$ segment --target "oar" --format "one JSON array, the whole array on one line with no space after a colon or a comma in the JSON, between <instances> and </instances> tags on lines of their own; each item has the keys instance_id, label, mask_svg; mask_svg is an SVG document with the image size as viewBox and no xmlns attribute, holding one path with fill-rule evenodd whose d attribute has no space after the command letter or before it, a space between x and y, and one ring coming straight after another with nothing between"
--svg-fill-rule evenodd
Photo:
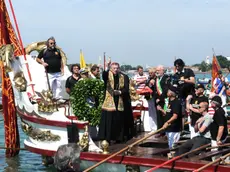
<instances>
[{"instance_id":1,"label":"oar","mask_svg":"<svg viewBox=\"0 0 230 172\"><path fill-rule=\"evenodd\" d=\"M225 159L230 156L230 153L227 154L219 158L214 161L207 164L203 166L198 169L197 169L192 172L197 172L201 171L210 166Z\"/></svg>"},{"instance_id":2,"label":"oar","mask_svg":"<svg viewBox=\"0 0 230 172\"><path fill-rule=\"evenodd\" d=\"M227 144L224 144L217 146L206 148L206 150L214 149L217 148L230 146L230 143L225 143Z\"/></svg>"},{"instance_id":3,"label":"oar","mask_svg":"<svg viewBox=\"0 0 230 172\"><path fill-rule=\"evenodd\" d=\"M203 149L211 145L210 143L208 144L206 144L200 147L195 149L188 152L175 157L165 162L150 169L145 171L146 172L151 172L155 170L164 166L165 165L175 161L184 157L190 154Z\"/></svg>"},{"instance_id":4,"label":"oar","mask_svg":"<svg viewBox=\"0 0 230 172\"><path fill-rule=\"evenodd\" d=\"M25 148L9 148L0 146L0 149L8 149L21 150L28 150Z\"/></svg>"},{"instance_id":5,"label":"oar","mask_svg":"<svg viewBox=\"0 0 230 172\"><path fill-rule=\"evenodd\" d=\"M161 127L163 128L160 128L159 130L152 132L148 133L146 136L141 139L140 139L133 143L129 145L117 152L113 154L101 161L85 170L82 172L87 172L95 168L103 163L116 156L127 150L137 144L154 135L164 130L166 128Z\"/></svg>"}]
</instances>

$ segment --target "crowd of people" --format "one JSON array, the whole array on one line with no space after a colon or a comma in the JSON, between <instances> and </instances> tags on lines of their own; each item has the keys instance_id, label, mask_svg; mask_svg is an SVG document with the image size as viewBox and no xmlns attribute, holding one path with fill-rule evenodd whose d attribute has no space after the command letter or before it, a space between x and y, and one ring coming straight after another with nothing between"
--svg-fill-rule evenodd
<instances>
[{"instance_id":1,"label":"crowd of people","mask_svg":"<svg viewBox=\"0 0 230 172\"><path fill-rule=\"evenodd\" d=\"M167 137L169 147L171 150L180 138L181 133L184 129L185 120L189 122L189 127L191 138L178 149L177 154L179 155L185 152L196 148L207 143L212 143L213 146L222 144L226 139L228 133L227 128L226 110L222 106L226 104L226 86L228 83L227 79L223 76L220 70L218 76L213 82L214 94L210 94L209 98L204 95L205 85L195 83L195 73L190 69L185 67L185 62L181 59L176 59L174 63L175 70L175 74L171 76L165 74L164 66L160 65L155 69L151 68L148 75L143 72L143 67L137 66L137 74L132 78L135 82L137 91L148 87L152 90L151 94L144 95L148 102L149 108L149 117L150 127L152 131L159 129L163 127L166 129L156 137ZM98 135L99 140L107 140L110 144L113 142L120 143L131 139L134 135L134 124L132 112L131 99L129 93L129 77L120 71L119 63L113 63L109 62L106 69L102 72L102 80L104 81L105 97L103 103ZM60 52L56 47L55 39L52 37L47 40L47 49L40 52L36 61L45 67L54 94L54 98L60 99L60 93L61 89L60 78L64 71L63 65ZM90 72L85 68L80 69L80 65L76 64L71 67L72 75L66 80L66 92L70 94L75 84L82 79L87 78L100 79L100 69L97 65L93 65Z\"/></svg>"}]
</instances>

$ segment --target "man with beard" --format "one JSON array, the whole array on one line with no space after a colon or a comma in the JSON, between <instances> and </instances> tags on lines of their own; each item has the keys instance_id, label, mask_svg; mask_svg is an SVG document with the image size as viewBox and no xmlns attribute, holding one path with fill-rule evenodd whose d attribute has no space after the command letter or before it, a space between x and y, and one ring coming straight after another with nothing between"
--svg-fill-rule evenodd
<instances>
[{"instance_id":1,"label":"man with beard","mask_svg":"<svg viewBox=\"0 0 230 172\"><path fill-rule=\"evenodd\" d=\"M99 127L99 135L98 133L99 140L106 140L110 143L112 141L116 141L116 143L119 143L124 141L124 127L125 115L124 110L127 109L123 106L127 105L124 102L124 96L128 94L129 89L129 85L125 78L123 74L121 74L119 68L120 68L119 64L115 62L111 64L110 70L106 71L104 71L102 76L104 81L105 87L105 98L102 107L102 113L100 122Z\"/></svg>"},{"instance_id":2,"label":"man with beard","mask_svg":"<svg viewBox=\"0 0 230 172\"><path fill-rule=\"evenodd\" d=\"M62 92L61 83L61 78L64 73L64 66L62 60L62 58L60 52L56 47L56 42L54 37L50 37L47 41L47 48L41 51L36 59L37 62L44 66L45 69L48 75L50 86L51 84L52 94L53 92L53 97L57 99L61 99L62 97L60 96L61 90Z\"/></svg>"},{"instance_id":3,"label":"man with beard","mask_svg":"<svg viewBox=\"0 0 230 172\"><path fill-rule=\"evenodd\" d=\"M166 75L164 73L164 66L160 65L156 68L156 73L155 90L155 95L154 95L156 100L157 114L157 129L160 129L163 125L165 121L164 120L164 113L157 109L164 109L164 106L167 100L167 96L168 88L170 84L170 78ZM160 136L164 135L165 134L161 134Z\"/></svg>"},{"instance_id":4,"label":"man with beard","mask_svg":"<svg viewBox=\"0 0 230 172\"><path fill-rule=\"evenodd\" d=\"M196 122L201 116L199 109L199 104L202 102L207 102L208 104L208 99L205 95L204 97L204 88L205 88L203 84L198 84L195 89L195 96L191 95L188 96L186 100L186 108L190 115L189 114L188 121L190 122L189 127L190 133L190 137L191 139L196 136L199 134L195 132L194 127L196 123Z\"/></svg>"}]
</instances>

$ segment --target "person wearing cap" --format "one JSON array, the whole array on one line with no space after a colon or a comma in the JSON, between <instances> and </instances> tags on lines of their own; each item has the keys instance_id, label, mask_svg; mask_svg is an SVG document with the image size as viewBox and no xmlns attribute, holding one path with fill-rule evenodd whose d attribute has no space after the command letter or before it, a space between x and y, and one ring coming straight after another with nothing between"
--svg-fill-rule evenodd
<instances>
[{"instance_id":1,"label":"person wearing cap","mask_svg":"<svg viewBox=\"0 0 230 172\"><path fill-rule=\"evenodd\" d=\"M73 64L71 67L71 69L72 75L67 78L65 86L66 87L66 91L69 95L70 93L74 87L74 86L78 81L80 78L79 69L80 71L80 65L78 64Z\"/></svg>"},{"instance_id":2,"label":"person wearing cap","mask_svg":"<svg viewBox=\"0 0 230 172\"><path fill-rule=\"evenodd\" d=\"M191 139L196 136L199 134L195 132L194 127L196 123L196 122L202 115L199 110L199 105L201 102L205 102L208 103L208 97L205 96L204 93L205 88L203 84L198 84L195 89L195 95L188 95L186 101L186 109L189 115L188 118L189 123L190 121L189 127L190 133L190 137Z\"/></svg>"},{"instance_id":3,"label":"person wearing cap","mask_svg":"<svg viewBox=\"0 0 230 172\"><path fill-rule=\"evenodd\" d=\"M228 81L227 77L224 77L221 70L219 70L218 73L218 77L214 79L213 84L213 86L215 93L216 94L220 96L222 100L222 105L225 105L226 103L227 98L226 97L226 88ZM227 109L225 106L224 111L225 109L225 113L226 117L228 115L227 113Z\"/></svg>"},{"instance_id":4,"label":"person wearing cap","mask_svg":"<svg viewBox=\"0 0 230 172\"><path fill-rule=\"evenodd\" d=\"M158 110L160 110L165 116L165 121L166 121L163 126L163 128L165 128L166 135L168 139L168 144L170 149L172 149L174 145L175 142L179 141L182 128L182 113L181 102L178 100L177 95L177 87L173 86L169 86L168 93L167 91L168 100L165 105L164 108L164 109L159 106L158 105Z\"/></svg>"},{"instance_id":5,"label":"person wearing cap","mask_svg":"<svg viewBox=\"0 0 230 172\"><path fill-rule=\"evenodd\" d=\"M104 101L102 105L102 112L99 127L98 139L101 140L105 140L109 142L114 141L117 143L120 143L125 141L125 116L128 114L125 114L126 107L123 107L129 105L126 103L124 103L124 96L128 94L129 92L129 85L128 80L124 78L126 77L120 72L120 67L119 63L113 62L110 66L110 62L109 60L108 67L110 67L108 71L103 71L102 76L105 86L105 96Z\"/></svg>"},{"instance_id":6,"label":"person wearing cap","mask_svg":"<svg viewBox=\"0 0 230 172\"><path fill-rule=\"evenodd\" d=\"M84 79L89 78L89 72L87 68L81 68L79 71L81 79L80 77L79 81L84 80Z\"/></svg>"},{"instance_id":7,"label":"person wearing cap","mask_svg":"<svg viewBox=\"0 0 230 172\"><path fill-rule=\"evenodd\" d=\"M209 115L208 110L209 105L208 102L199 102L197 110L198 108L199 114L203 115L196 121L196 122L194 126L195 130L196 133L197 131L197 136L194 137L188 140L183 144L180 146L176 153L177 156L185 153L200 147L211 142L210 125L211 124L213 120L211 115ZM195 154L197 155L201 152L199 151L194 152L196 153L190 154L189 153L189 157L195 156L193 155Z\"/></svg>"},{"instance_id":8,"label":"person wearing cap","mask_svg":"<svg viewBox=\"0 0 230 172\"><path fill-rule=\"evenodd\" d=\"M48 75L49 82L52 90L53 96L56 99L60 99L63 97L60 95L62 91L61 82L62 75L64 74L64 66L61 55L60 50L56 48L56 42L54 37L50 37L46 42L47 48L43 49L38 55L36 59L36 60L39 64L43 65Z\"/></svg>"}]
</instances>

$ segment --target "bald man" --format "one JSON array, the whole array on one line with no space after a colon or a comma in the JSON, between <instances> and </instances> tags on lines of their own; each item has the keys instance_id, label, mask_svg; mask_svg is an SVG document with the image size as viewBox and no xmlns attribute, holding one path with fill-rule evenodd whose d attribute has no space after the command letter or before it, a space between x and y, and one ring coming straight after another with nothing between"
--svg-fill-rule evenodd
<instances>
[{"instance_id":1,"label":"bald man","mask_svg":"<svg viewBox=\"0 0 230 172\"><path fill-rule=\"evenodd\" d=\"M211 136L210 129L210 125L213 121L212 117L208 112L208 110L209 106L207 102L201 102L199 105L199 113L202 114L202 118L201 116L196 122L195 127L194 125L195 130L198 134L198 136L194 137L183 144L178 150L177 155L180 155L187 152L195 149L206 144L211 143ZM197 150L195 154L199 154L200 152L198 151ZM195 155L193 154L188 155L191 157Z\"/></svg>"},{"instance_id":2,"label":"bald man","mask_svg":"<svg viewBox=\"0 0 230 172\"><path fill-rule=\"evenodd\" d=\"M158 65L156 69L156 76L155 89L156 107L158 106L158 108L156 109L164 108L166 97L167 99L167 92L170 84L170 80L169 76L165 75L164 65ZM157 129L160 129L163 125L165 121L164 120L164 115L161 111L157 110Z\"/></svg>"}]
</instances>

